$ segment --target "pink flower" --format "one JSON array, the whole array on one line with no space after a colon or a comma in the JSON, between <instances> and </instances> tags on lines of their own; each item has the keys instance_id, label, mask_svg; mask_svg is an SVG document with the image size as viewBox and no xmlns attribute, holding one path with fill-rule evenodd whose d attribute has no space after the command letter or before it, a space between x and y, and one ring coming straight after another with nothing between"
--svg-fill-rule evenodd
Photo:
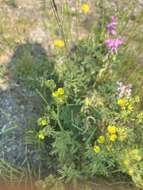
<instances>
[{"instance_id":1,"label":"pink flower","mask_svg":"<svg viewBox=\"0 0 143 190\"><path fill-rule=\"evenodd\" d=\"M112 22L108 24L107 25L107 29L108 33L112 35L116 35L116 32L117 20L115 16L112 16Z\"/></svg>"},{"instance_id":2,"label":"pink flower","mask_svg":"<svg viewBox=\"0 0 143 190\"><path fill-rule=\"evenodd\" d=\"M117 48L121 45L123 44L123 39L121 38L118 38L114 39L109 39L105 41L106 46L112 51L116 53L117 53Z\"/></svg>"}]
</instances>

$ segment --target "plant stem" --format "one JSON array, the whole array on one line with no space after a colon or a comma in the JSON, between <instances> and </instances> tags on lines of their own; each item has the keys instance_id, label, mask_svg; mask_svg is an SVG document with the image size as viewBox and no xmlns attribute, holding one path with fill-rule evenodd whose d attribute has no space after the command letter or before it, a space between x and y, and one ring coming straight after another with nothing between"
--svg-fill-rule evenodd
<instances>
[{"instance_id":1,"label":"plant stem","mask_svg":"<svg viewBox=\"0 0 143 190\"><path fill-rule=\"evenodd\" d=\"M36 90L37 94L39 95L46 104L47 105L49 105L47 101L40 91L37 89Z\"/></svg>"},{"instance_id":2,"label":"plant stem","mask_svg":"<svg viewBox=\"0 0 143 190\"><path fill-rule=\"evenodd\" d=\"M67 41L65 35L65 34L61 20L59 15L57 6L55 2L55 0L51 0L51 4L52 8L53 11L57 22L60 30L61 30L62 35L65 43L65 47L68 53L68 51Z\"/></svg>"},{"instance_id":3,"label":"plant stem","mask_svg":"<svg viewBox=\"0 0 143 190\"><path fill-rule=\"evenodd\" d=\"M57 105L57 121L61 131L63 131L64 130L60 121L60 112L59 105Z\"/></svg>"}]
</instances>

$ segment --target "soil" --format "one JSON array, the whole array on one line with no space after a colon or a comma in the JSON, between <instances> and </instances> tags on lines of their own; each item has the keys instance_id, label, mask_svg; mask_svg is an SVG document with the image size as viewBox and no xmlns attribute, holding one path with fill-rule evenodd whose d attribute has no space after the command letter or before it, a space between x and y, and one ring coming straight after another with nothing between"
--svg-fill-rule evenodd
<instances>
[{"instance_id":1,"label":"soil","mask_svg":"<svg viewBox=\"0 0 143 190\"><path fill-rule=\"evenodd\" d=\"M96 181L98 182L93 183L89 182L78 183L70 184L66 184L58 183L53 186L51 186L47 188L41 188L43 187L38 188L31 184L29 185L10 185L12 184L2 185L0 186L0 190L140 190L138 189L128 185L121 182L115 183L108 182L102 179Z\"/></svg>"}]
</instances>

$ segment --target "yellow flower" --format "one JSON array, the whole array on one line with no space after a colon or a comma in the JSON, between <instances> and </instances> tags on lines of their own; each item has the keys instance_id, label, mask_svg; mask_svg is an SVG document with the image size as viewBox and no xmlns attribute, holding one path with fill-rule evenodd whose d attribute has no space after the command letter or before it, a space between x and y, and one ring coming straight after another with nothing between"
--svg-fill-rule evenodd
<instances>
[{"instance_id":1,"label":"yellow flower","mask_svg":"<svg viewBox=\"0 0 143 190\"><path fill-rule=\"evenodd\" d=\"M140 97L139 96L135 96L134 99L135 102L138 103L140 102Z\"/></svg>"},{"instance_id":2,"label":"yellow flower","mask_svg":"<svg viewBox=\"0 0 143 190\"><path fill-rule=\"evenodd\" d=\"M44 81L45 86L51 89L52 90L54 90L56 88L56 84L55 84L54 80L50 79L52 80L48 80Z\"/></svg>"},{"instance_id":3,"label":"yellow flower","mask_svg":"<svg viewBox=\"0 0 143 190\"><path fill-rule=\"evenodd\" d=\"M91 106L92 104L92 99L87 97L85 100L85 106Z\"/></svg>"},{"instance_id":4,"label":"yellow flower","mask_svg":"<svg viewBox=\"0 0 143 190\"><path fill-rule=\"evenodd\" d=\"M95 153L99 153L101 150L99 146L95 145L94 148L93 148Z\"/></svg>"},{"instance_id":5,"label":"yellow flower","mask_svg":"<svg viewBox=\"0 0 143 190\"><path fill-rule=\"evenodd\" d=\"M131 111L133 111L133 108L132 104L129 104L128 106L128 110Z\"/></svg>"},{"instance_id":6,"label":"yellow flower","mask_svg":"<svg viewBox=\"0 0 143 190\"><path fill-rule=\"evenodd\" d=\"M58 97L59 95L58 91L56 91L52 93L53 98L54 97Z\"/></svg>"},{"instance_id":7,"label":"yellow flower","mask_svg":"<svg viewBox=\"0 0 143 190\"><path fill-rule=\"evenodd\" d=\"M115 142L117 139L117 135L115 134L113 134L109 137L110 141Z\"/></svg>"},{"instance_id":8,"label":"yellow flower","mask_svg":"<svg viewBox=\"0 0 143 190\"><path fill-rule=\"evenodd\" d=\"M127 166L129 166L130 162L128 159L124 160L123 163Z\"/></svg>"},{"instance_id":9,"label":"yellow flower","mask_svg":"<svg viewBox=\"0 0 143 190\"><path fill-rule=\"evenodd\" d=\"M105 142L105 137L103 136L99 136L98 140L97 140L99 144L104 144Z\"/></svg>"},{"instance_id":10,"label":"yellow flower","mask_svg":"<svg viewBox=\"0 0 143 190\"><path fill-rule=\"evenodd\" d=\"M59 47L64 47L65 44L63 40L54 40L54 46Z\"/></svg>"},{"instance_id":11,"label":"yellow flower","mask_svg":"<svg viewBox=\"0 0 143 190\"><path fill-rule=\"evenodd\" d=\"M58 90L52 93L52 96L55 97L59 97L63 95L64 95L64 88L58 88Z\"/></svg>"},{"instance_id":12,"label":"yellow flower","mask_svg":"<svg viewBox=\"0 0 143 190\"><path fill-rule=\"evenodd\" d=\"M43 118L39 118L38 121L38 125L42 127L46 126L46 124L47 126L49 122L47 118L45 117L41 117Z\"/></svg>"},{"instance_id":13,"label":"yellow flower","mask_svg":"<svg viewBox=\"0 0 143 190\"><path fill-rule=\"evenodd\" d=\"M87 13L88 13L90 8L88 4L87 3L83 3L85 4L82 4L82 12Z\"/></svg>"},{"instance_id":14,"label":"yellow flower","mask_svg":"<svg viewBox=\"0 0 143 190\"><path fill-rule=\"evenodd\" d=\"M58 88L57 92L58 92L59 95L64 95L64 88Z\"/></svg>"},{"instance_id":15,"label":"yellow flower","mask_svg":"<svg viewBox=\"0 0 143 190\"><path fill-rule=\"evenodd\" d=\"M117 130L116 126L110 125L109 125L107 129L107 130L110 134L114 134L118 131Z\"/></svg>"},{"instance_id":16,"label":"yellow flower","mask_svg":"<svg viewBox=\"0 0 143 190\"><path fill-rule=\"evenodd\" d=\"M120 98L122 99L118 99L117 104L122 108L124 108L125 107L127 102L126 101L124 98Z\"/></svg>"},{"instance_id":17,"label":"yellow flower","mask_svg":"<svg viewBox=\"0 0 143 190\"><path fill-rule=\"evenodd\" d=\"M40 140L44 140L45 138L44 134L40 132L38 135L38 137Z\"/></svg>"},{"instance_id":18,"label":"yellow flower","mask_svg":"<svg viewBox=\"0 0 143 190\"><path fill-rule=\"evenodd\" d=\"M56 91L52 93L53 98L54 97L56 102L60 104L63 104L65 102L65 98L64 93L65 93L64 88L58 88L58 90L56 90Z\"/></svg>"},{"instance_id":19,"label":"yellow flower","mask_svg":"<svg viewBox=\"0 0 143 190\"><path fill-rule=\"evenodd\" d=\"M128 172L129 175L133 175L134 171L133 169L129 169Z\"/></svg>"},{"instance_id":20,"label":"yellow flower","mask_svg":"<svg viewBox=\"0 0 143 190\"><path fill-rule=\"evenodd\" d=\"M123 128L118 128L118 137L121 142L124 141L127 137L127 133L125 129Z\"/></svg>"}]
</instances>

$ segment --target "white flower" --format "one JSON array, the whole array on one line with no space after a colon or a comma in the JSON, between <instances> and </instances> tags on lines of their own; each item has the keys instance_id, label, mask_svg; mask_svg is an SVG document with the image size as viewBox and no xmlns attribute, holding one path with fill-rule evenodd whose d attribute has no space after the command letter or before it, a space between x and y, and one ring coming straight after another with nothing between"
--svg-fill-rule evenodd
<instances>
[{"instance_id":1,"label":"white flower","mask_svg":"<svg viewBox=\"0 0 143 190\"><path fill-rule=\"evenodd\" d=\"M117 90L117 94L118 98L129 97L131 96L132 90L132 85L131 84L127 85L124 85L123 82L118 81L117 83L118 87Z\"/></svg>"}]
</instances>

